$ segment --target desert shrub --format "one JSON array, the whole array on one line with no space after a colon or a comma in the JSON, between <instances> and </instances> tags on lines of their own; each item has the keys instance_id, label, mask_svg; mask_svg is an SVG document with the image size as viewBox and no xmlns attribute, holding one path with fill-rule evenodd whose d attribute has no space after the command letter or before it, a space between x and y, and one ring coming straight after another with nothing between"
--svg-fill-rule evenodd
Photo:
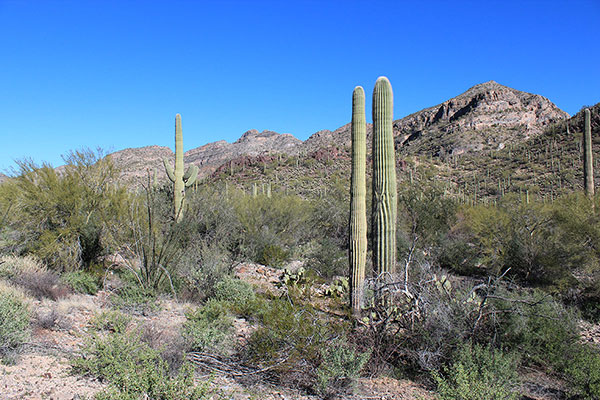
<instances>
[{"instance_id":1,"label":"desert shrub","mask_svg":"<svg viewBox=\"0 0 600 400\"><path fill-rule=\"evenodd\" d=\"M200 240L187 247L177 266L177 277L180 291L186 299L201 301L214 295L215 285L225 277L231 270L232 261L229 252L221 247L219 244L212 244L204 240Z\"/></svg>"},{"instance_id":2,"label":"desert shrub","mask_svg":"<svg viewBox=\"0 0 600 400\"><path fill-rule=\"evenodd\" d=\"M188 348L193 351L211 351L223 354L229 352L233 344L233 321L227 310L228 305L216 300L210 299L205 306L199 308L186 314L187 319L183 326L182 333Z\"/></svg>"},{"instance_id":3,"label":"desert shrub","mask_svg":"<svg viewBox=\"0 0 600 400\"><path fill-rule=\"evenodd\" d=\"M441 374L434 371L433 375L437 385L438 398L442 400L478 400L482 399L499 400L514 400L519 398L518 390L519 382L517 370L519 359L515 354L506 354L501 351L475 344L466 343L456 352L450 365L443 368Z\"/></svg>"},{"instance_id":4,"label":"desert shrub","mask_svg":"<svg viewBox=\"0 0 600 400\"><path fill-rule=\"evenodd\" d=\"M11 255L4 255L0 257L0 278L11 279L22 273L29 272L34 272L45 271L46 269L42 263L37 258L30 256L23 256L23 257Z\"/></svg>"},{"instance_id":5,"label":"desert shrub","mask_svg":"<svg viewBox=\"0 0 600 400\"><path fill-rule=\"evenodd\" d=\"M201 239L202 244L210 248L214 248L218 247L223 254L229 254L231 258L237 259L240 256L243 231L243 228L239 220L234 207L237 197L243 196L240 192L230 187L227 197L223 191L214 190L211 188L203 188L202 190L189 194L188 199L189 209L186 214L186 224L190 225L193 234L196 239ZM199 251L192 248L192 252ZM195 239L192 246L196 243Z\"/></svg>"},{"instance_id":6,"label":"desert shrub","mask_svg":"<svg viewBox=\"0 0 600 400\"><path fill-rule=\"evenodd\" d=\"M108 311L104 311L99 314L94 315L90 321L92 328L99 331L105 331L119 333L125 333L125 332L132 318L118 311L112 310Z\"/></svg>"},{"instance_id":7,"label":"desert shrub","mask_svg":"<svg viewBox=\"0 0 600 400\"><path fill-rule=\"evenodd\" d=\"M362 369L370 357L370 352L360 353L350 346L344 338L338 338L331 341L329 345L320 350L321 361L316 371L316 387L318 392L326 396L331 395L338 395L345 392L354 390L359 376Z\"/></svg>"},{"instance_id":8,"label":"desert shrub","mask_svg":"<svg viewBox=\"0 0 600 400\"><path fill-rule=\"evenodd\" d=\"M341 322L321 320L317 312L309 306L297 304L286 299L272 299L271 301L262 303L262 308L257 312L256 319L261 325L250 337L247 349L249 360L262 366L269 366L286 384L307 387L314 387L316 380L316 370L320 363L322 350L330 345L329 339L339 334L344 328Z\"/></svg>"},{"instance_id":9,"label":"desert shrub","mask_svg":"<svg viewBox=\"0 0 600 400\"><path fill-rule=\"evenodd\" d=\"M596 250L600 244L600 224L595 214L589 212L589 201L581 196L573 195L559 198L553 203L532 202L526 205L516 196L505 196L497 207L478 205L474 207L464 207L459 216L458 222L453 228L454 239L464 242L479 254L478 261L482 272L497 274L510 268L509 276L524 284L543 287L553 292L565 295L578 285L575 275L598 269L598 256Z\"/></svg>"},{"instance_id":10,"label":"desert shrub","mask_svg":"<svg viewBox=\"0 0 600 400\"><path fill-rule=\"evenodd\" d=\"M411 248L419 249L430 256L434 256L440 251L441 243L454 222L456 211L456 205L451 199L443 195L443 190L432 183L427 181L422 183L417 187L405 184L400 186L398 193L398 239L399 255L408 254ZM415 251L414 255L419 254Z\"/></svg>"},{"instance_id":11,"label":"desert shrub","mask_svg":"<svg viewBox=\"0 0 600 400\"><path fill-rule=\"evenodd\" d=\"M250 284L239 279L231 277L226 277L215 286L214 298L218 301L227 303L232 311L244 315L249 315L257 300L255 292Z\"/></svg>"},{"instance_id":12,"label":"desert shrub","mask_svg":"<svg viewBox=\"0 0 600 400\"><path fill-rule=\"evenodd\" d=\"M177 371L183 365L185 358L186 345L179 329L174 329L169 325L160 324L155 321L151 321L143 324L141 328L141 340L149 345L153 349L159 351L161 358L167 362L172 373Z\"/></svg>"},{"instance_id":13,"label":"desert shrub","mask_svg":"<svg viewBox=\"0 0 600 400\"><path fill-rule=\"evenodd\" d=\"M96 399L136 399L148 398L160 400L181 399L209 399L209 392L207 384L195 385L193 369L189 364L185 364L175 376L169 375L169 366L161 357L159 353L140 340L140 336L132 333L113 333L102 337L95 335L86 343L82 349L83 356L71 360L74 372L95 377L110 384L109 388L97 395Z\"/></svg>"},{"instance_id":14,"label":"desert shrub","mask_svg":"<svg viewBox=\"0 0 600 400\"><path fill-rule=\"evenodd\" d=\"M243 232L242 240L240 244L241 254L257 262L263 261L278 262L283 258L287 258L286 253L300 244L306 242L312 233L309 224L312 208L310 203L296 196L289 196L275 195L269 198L265 196L249 197L237 197L232 200L235 211Z\"/></svg>"},{"instance_id":15,"label":"desert shrub","mask_svg":"<svg viewBox=\"0 0 600 400\"><path fill-rule=\"evenodd\" d=\"M34 317L32 323L33 326L44 329L52 329L59 326L64 321L64 317L57 309L53 308L49 310L38 310L34 313Z\"/></svg>"},{"instance_id":16,"label":"desert shrub","mask_svg":"<svg viewBox=\"0 0 600 400\"><path fill-rule=\"evenodd\" d=\"M515 289L511 290L500 289L491 300L493 310L499 311L495 314L499 342L506 348L518 351L526 362L552 367L560 371L564 369L563 363L568 355L577 344L578 336L577 316L571 311L548 295L538 290Z\"/></svg>"},{"instance_id":17,"label":"desert shrub","mask_svg":"<svg viewBox=\"0 0 600 400\"><path fill-rule=\"evenodd\" d=\"M571 393L581 399L591 400L600 398L600 356L596 350L583 345L570 354L567 359L567 365L564 372L571 387Z\"/></svg>"},{"instance_id":18,"label":"desert shrub","mask_svg":"<svg viewBox=\"0 0 600 400\"><path fill-rule=\"evenodd\" d=\"M370 308L369 325L366 337L362 339L373 348L371 368L378 372L393 366L400 373L408 376L439 368L461 344L477 335L486 335L486 321L478 322L479 311L482 306L481 299L473 289L478 283L454 279L444 271L432 268L428 263L414 265L407 285L401 284L399 288L388 293L392 307L376 304ZM395 281L403 282L403 278L396 277ZM488 312L484 305L482 311Z\"/></svg>"},{"instance_id":19,"label":"desert shrub","mask_svg":"<svg viewBox=\"0 0 600 400\"><path fill-rule=\"evenodd\" d=\"M68 288L60 281L59 275L54 272L46 270L39 270L37 271L27 271L13 277L11 281L25 289L29 294L39 299L47 298L52 300L56 300L67 296L69 292Z\"/></svg>"},{"instance_id":20,"label":"desert shrub","mask_svg":"<svg viewBox=\"0 0 600 400\"><path fill-rule=\"evenodd\" d=\"M105 253L104 240L107 226L122 217L128 197L125 189L113 189L108 186L119 175L111 160L100 151L81 150L71 153L64 157L65 164L60 173L47 164L40 166L30 161L21 161L15 178L8 182L15 212L10 217L8 223L18 234L15 240L17 248L21 251L36 254L50 269L59 271L79 269L99 260Z\"/></svg>"},{"instance_id":21,"label":"desert shrub","mask_svg":"<svg viewBox=\"0 0 600 400\"><path fill-rule=\"evenodd\" d=\"M158 306L157 290L147 287L138 280L138 277L128 272L125 272L120 275L123 285L114 290L110 298L112 304L116 307L122 310L134 313L144 313L148 311L155 310Z\"/></svg>"},{"instance_id":22,"label":"desert shrub","mask_svg":"<svg viewBox=\"0 0 600 400\"><path fill-rule=\"evenodd\" d=\"M29 336L29 327L30 315L28 305L18 291L4 284L0 284L0 355L16 348L27 340Z\"/></svg>"},{"instance_id":23,"label":"desert shrub","mask_svg":"<svg viewBox=\"0 0 600 400\"><path fill-rule=\"evenodd\" d=\"M282 267L287 260L288 262L290 253L283 249L280 245L265 243L263 247L258 250L258 255L256 259L257 262L264 265L276 267Z\"/></svg>"},{"instance_id":24,"label":"desert shrub","mask_svg":"<svg viewBox=\"0 0 600 400\"><path fill-rule=\"evenodd\" d=\"M66 273L61 276L61 280L73 290L73 292L93 295L97 293L99 289L98 279L93 275L85 271L74 271Z\"/></svg>"},{"instance_id":25,"label":"desert shrub","mask_svg":"<svg viewBox=\"0 0 600 400\"><path fill-rule=\"evenodd\" d=\"M347 274L348 267L347 250L342 248L334 241L326 237L325 236L316 246L316 247L310 255L309 261L311 268L318 272L322 276L326 278Z\"/></svg>"}]
</instances>

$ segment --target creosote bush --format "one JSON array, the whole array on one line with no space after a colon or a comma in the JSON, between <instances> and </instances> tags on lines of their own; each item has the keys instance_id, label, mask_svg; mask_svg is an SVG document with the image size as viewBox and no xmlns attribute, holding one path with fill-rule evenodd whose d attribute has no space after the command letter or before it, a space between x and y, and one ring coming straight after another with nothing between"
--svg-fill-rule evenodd
<instances>
[{"instance_id":1,"label":"creosote bush","mask_svg":"<svg viewBox=\"0 0 600 400\"><path fill-rule=\"evenodd\" d=\"M324 395L337 395L345 392L354 390L362 369L370 357L370 350L364 353L360 353L355 349L350 346L346 339L342 337L331 340L329 345L321 349L320 353L321 357L321 361L316 371L316 388L318 392Z\"/></svg>"},{"instance_id":2,"label":"creosote bush","mask_svg":"<svg viewBox=\"0 0 600 400\"><path fill-rule=\"evenodd\" d=\"M201 400L212 398L207 383L195 385L194 380L194 372L192 366L188 364L184 364L175 376L171 376L167 362L161 358L160 353L142 341L136 333L122 333L116 332L103 336L94 335L86 344L82 350L83 356L72 360L73 370L78 373L95 377L109 384L108 388L96 396L96 400L123 399L138 400L144 398L160 400L183 399Z\"/></svg>"},{"instance_id":3,"label":"creosote bush","mask_svg":"<svg viewBox=\"0 0 600 400\"><path fill-rule=\"evenodd\" d=\"M209 352L213 352L221 354L227 354L231 352L234 343L233 336L233 320L228 310L228 304L218 300L210 299L206 304L193 311L191 311L186 314L187 319L183 326L182 332L187 348L192 351Z\"/></svg>"},{"instance_id":4,"label":"creosote bush","mask_svg":"<svg viewBox=\"0 0 600 400\"><path fill-rule=\"evenodd\" d=\"M22 295L14 288L0 282L0 356L10 351L15 349L27 340L29 336L29 332L30 314L28 305Z\"/></svg>"},{"instance_id":5,"label":"creosote bush","mask_svg":"<svg viewBox=\"0 0 600 400\"><path fill-rule=\"evenodd\" d=\"M66 273L61 276L62 282L69 286L73 291L77 293L88 294L93 295L97 293L99 289L99 285L97 277L85 271L76 271L72 272Z\"/></svg>"},{"instance_id":6,"label":"creosote bush","mask_svg":"<svg viewBox=\"0 0 600 400\"><path fill-rule=\"evenodd\" d=\"M438 398L442 400L515 400L519 398L518 390L519 380L517 369L519 358L514 354L507 354L497 350L475 344L466 343L456 352L450 365L444 368L441 373L434 372L433 376L437 384Z\"/></svg>"}]
</instances>

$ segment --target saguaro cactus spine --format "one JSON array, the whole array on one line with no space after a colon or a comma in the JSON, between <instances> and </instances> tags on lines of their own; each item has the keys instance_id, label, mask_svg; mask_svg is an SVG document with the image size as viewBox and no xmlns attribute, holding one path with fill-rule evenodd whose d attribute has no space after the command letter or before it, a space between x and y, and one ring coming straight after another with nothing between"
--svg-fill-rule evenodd
<instances>
[{"instance_id":1,"label":"saguaro cactus spine","mask_svg":"<svg viewBox=\"0 0 600 400\"><path fill-rule=\"evenodd\" d=\"M584 186L585 192L588 197L593 198L595 190L594 185L593 160L592 146L591 125L591 115L590 110L586 108L584 111L584 135L583 139L584 151Z\"/></svg>"},{"instance_id":2,"label":"saguaro cactus spine","mask_svg":"<svg viewBox=\"0 0 600 400\"><path fill-rule=\"evenodd\" d=\"M190 166L184 174L183 147L182 131L181 122L181 118L180 114L176 114L175 123L175 168L173 169L166 158L163 158L165 169L169 178L174 184L174 213L176 221L180 222L183 217L185 196L185 188L193 185L196 181L198 173L198 168L194 165Z\"/></svg>"},{"instance_id":3,"label":"saguaro cactus spine","mask_svg":"<svg viewBox=\"0 0 600 400\"><path fill-rule=\"evenodd\" d=\"M373 168L372 193L373 199L372 203L373 263L375 271L379 279L384 282L388 279L390 274L395 272L396 260L396 232L397 196L395 152L392 127L393 119L393 96L391 84L386 77L379 77L376 82L373 94L373 143L372 150Z\"/></svg>"},{"instance_id":4,"label":"saguaro cactus spine","mask_svg":"<svg viewBox=\"0 0 600 400\"><path fill-rule=\"evenodd\" d=\"M349 241L350 285L351 304L353 312L356 316L360 313L364 282L367 248L366 192L366 129L365 106L365 95L362 87L357 86L353 92L352 100L353 101L351 130L352 158L350 204L350 219L349 224L350 228Z\"/></svg>"}]
</instances>

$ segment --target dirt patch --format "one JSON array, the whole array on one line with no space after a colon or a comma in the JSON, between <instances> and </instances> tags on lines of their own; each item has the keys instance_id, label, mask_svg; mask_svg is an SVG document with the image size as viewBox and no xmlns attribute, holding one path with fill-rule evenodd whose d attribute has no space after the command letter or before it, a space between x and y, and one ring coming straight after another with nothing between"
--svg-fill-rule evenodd
<instances>
[{"instance_id":1,"label":"dirt patch","mask_svg":"<svg viewBox=\"0 0 600 400\"><path fill-rule=\"evenodd\" d=\"M2 400L50 400L65 400L84 399L92 396L102 390L104 386L97 381L80 376L70 374L70 367L67 358L59 356L30 353L19 356L16 365L0 366L0 391Z\"/></svg>"}]
</instances>

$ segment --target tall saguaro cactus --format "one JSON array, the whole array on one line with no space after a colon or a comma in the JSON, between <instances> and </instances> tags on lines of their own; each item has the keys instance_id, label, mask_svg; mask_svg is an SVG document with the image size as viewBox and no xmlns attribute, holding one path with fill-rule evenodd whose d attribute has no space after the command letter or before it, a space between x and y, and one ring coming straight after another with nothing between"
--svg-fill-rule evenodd
<instances>
[{"instance_id":1,"label":"tall saguaro cactus","mask_svg":"<svg viewBox=\"0 0 600 400\"><path fill-rule=\"evenodd\" d=\"M173 169L166 158L163 158L165 169L169 178L174 184L174 212L176 221L180 222L183 217L185 196L185 188L193 185L197 178L198 172L198 167L192 164L184 174L183 147L182 131L181 122L181 118L180 114L176 114L175 123L175 168Z\"/></svg>"},{"instance_id":2,"label":"tall saguaro cactus","mask_svg":"<svg viewBox=\"0 0 600 400\"><path fill-rule=\"evenodd\" d=\"M592 147L591 122L591 115L590 110L586 108L584 111L584 134L583 138L584 150L584 186L585 192L588 197L593 198L595 190L594 185L593 160Z\"/></svg>"},{"instance_id":3,"label":"tall saguaro cactus","mask_svg":"<svg viewBox=\"0 0 600 400\"><path fill-rule=\"evenodd\" d=\"M350 285L351 304L353 312L356 316L360 313L364 282L367 248L366 192L366 129L365 106L365 95L362 87L358 86L353 90L352 103L353 103L351 129L352 158L350 202L350 219L349 224L350 228L349 241Z\"/></svg>"},{"instance_id":4,"label":"tall saguaro cactus","mask_svg":"<svg viewBox=\"0 0 600 400\"><path fill-rule=\"evenodd\" d=\"M391 84L386 77L378 77L373 93L373 141L372 150L373 168L372 191L372 207L373 261L374 269L381 282L386 282L390 273L395 273L396 261L396 235L397 193L395 151L392 126L393 120L393 96Z\"/></svg>"}]
</instances>

